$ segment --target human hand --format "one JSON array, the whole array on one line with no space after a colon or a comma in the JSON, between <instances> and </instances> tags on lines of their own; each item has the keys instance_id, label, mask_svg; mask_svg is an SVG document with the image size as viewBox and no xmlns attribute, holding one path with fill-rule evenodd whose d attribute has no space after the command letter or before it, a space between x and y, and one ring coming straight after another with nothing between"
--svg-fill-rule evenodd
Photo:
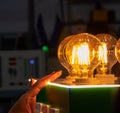
<instances>
[{"instance_id":1,"label":"human hand","mask_svg":"<svg viewBox=\"0 0 120 113\"><path fill-rule=\"evenodd\" d=\"M32 85L30 89L24 94L20 97L20 98L14 105L10 110L8 113L33 113L35 112L36 102L36 97L38 93L39 93L42 88L46 86L48 82L53 81L59 77L61 76L62 72L63 71L57 71L59 72L52 73L40 79L36 82L35 81L33 78L31 82L32 84Z\"/></svg>"}]
</instances>

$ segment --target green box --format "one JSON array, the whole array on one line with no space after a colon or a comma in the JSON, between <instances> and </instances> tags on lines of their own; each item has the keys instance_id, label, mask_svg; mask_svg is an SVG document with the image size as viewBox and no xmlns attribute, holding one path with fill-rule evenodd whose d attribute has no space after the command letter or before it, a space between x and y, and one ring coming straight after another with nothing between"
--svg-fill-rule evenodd
<instances>
[{"instance_id":1,"label":"green box","mask_svg":"<svg viewBox=\"0 0 120 113\"><path fill-rule=\"evenodd\" d=\"M59 113L114 113L114 109L116 96L118 90L119 85L117 86L116 84L115 86L109 85L103 86L105 85L91 85L85 86L85 85L74 87L75 86L70 87L66 85L61 85L61 86L50 84L44 89L44 95L43 92L38 95L38 97L42 97L42 99L45 98L45 101L43 101L38 98L38 101L41 102L51 105L51 107L55 108L59 108L61 112Z\"/></svg>"}]
</instances>

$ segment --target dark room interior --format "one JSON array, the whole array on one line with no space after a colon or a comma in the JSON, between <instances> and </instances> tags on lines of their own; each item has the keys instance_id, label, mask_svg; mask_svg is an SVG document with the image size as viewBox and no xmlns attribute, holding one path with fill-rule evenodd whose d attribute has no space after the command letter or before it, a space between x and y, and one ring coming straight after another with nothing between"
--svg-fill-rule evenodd
<instances>
[{"instance_id":1,"label":"dark room interior","mask_svg":"<svg viewBox=\"0 0 120 113\"><path fill-rule=\"evenodd\" d=\"M22 94L28 90L30 86L28 79L32 77L37 78L37 79L46 75L54 71L62 70L63 72L61 77L65 78L68 74L68 71L59 62L57 53L60 42L66 37L70 35L74 35L80 33L89 33L96 36L101 33L105 33L115 37L116 43L119 39L120 35L120 1L118 0L85 0L0 0L0 113L8 113L9 110ZM112 65L111 73L115 75L115 77L120 77L120 64L117 60L113 66ZM56 113L74 113L70 111L65 112L53 112ZM116 109L118 109L119 103L117 100ZM120 113L119 110L115 112L108 112L111 113ZM49 113L47 112L38 112L41 113ZM71 109L75 109L72 106ZM83 113L82 111L78 113Z\"/></svg>"}]
</instances>

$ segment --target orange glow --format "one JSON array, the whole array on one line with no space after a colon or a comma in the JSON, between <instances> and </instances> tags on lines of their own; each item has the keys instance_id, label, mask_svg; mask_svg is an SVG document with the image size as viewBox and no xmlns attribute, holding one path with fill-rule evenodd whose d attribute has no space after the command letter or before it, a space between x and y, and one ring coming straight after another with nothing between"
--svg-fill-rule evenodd
<instances>
[{"instance_id":1,"label":"orange glow","mask_svg":"<svg viewBox=\"0 0 120 113\"><path fill-rule=\"evenodd\" d=\"M84 66L85 65L90 65L90 53L89 48L87 43L84 43L80 45L81 46L75 45L73 48L72 53L71 64L79 64Z\"/></svg>"},{"instance_id":2,"label":"orange glow","mask_svg":"<svg viewBox=\"0 0 120 113\"><path fill-rule=\"evenodd\" d=\"M36 78L35 80L34 78L34 83L37 82ZM29 78L28 81L31 82L31 78Z\"/></svg>"},{"instance_id":3,"label":"orange glow","mask_svg":"<svg viewBox=\"0 0 120 113\"><path fill-rule=\"evenodd\" d=\"M107 48L105 43L102 43L102 48L100 45L99 50L99 61L100 59L102 63L107 64L108 63L107 54Z\"/></svg>"},{"instance_id":4,"label":"orange glow","mask_svg":"<svg viewBox=\"0 0 120 113\"><path fill-rule=\"evenodd\" d=\"M32 82L32 78L30 78L29 77L28 82L32 85L38 81L35 79L34 78Z\"/></svg>"},{"instance_id":5,"label":"orange glow","mask_svg":"<svg viewBox=\"0 0 120 113\"><path fill-rule=\"evenodd\" d=\"M49 81L45 84L49 84L51 82Z\"/></svg>"}]
</instances>

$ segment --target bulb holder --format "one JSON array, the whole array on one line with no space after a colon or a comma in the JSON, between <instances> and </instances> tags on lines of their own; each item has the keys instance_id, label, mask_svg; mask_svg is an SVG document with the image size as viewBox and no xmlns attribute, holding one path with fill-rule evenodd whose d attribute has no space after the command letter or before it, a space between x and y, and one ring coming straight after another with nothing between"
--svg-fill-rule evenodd
<instances>
[{"instance_id":1,"label":"bulb holder","mask_svg":"<svg viewBox=\"0 0 120 113\"><path fill-rule=\"evenodd\" d=\"M100 33L101 34L97 34L96 37L101 41L102 45L102 51L99 52L99 54L101 62L96 69L97 73L98 74L102 75L102 76L106 74L106 75L110 75L111 80L112 79L111 76L111 70L113 66L117 63L117 60L115 54L115 47L117 40L115 37L110 34Z\"/></svg>"},{"instance_id":2,"label":"bulb holder","mask_svg":"<svg viewBox=\"0 0 120 113\"><path fill-rule=\"evenodd\" d=\"M85 85L90 84L88 85L95 84L93 85L98 84L99 84L99 80L96 78L77 78L72 82L75 83L77 85Z\"/></svg>"},{"instance_id":3,"label":"bulb holder","mask_svg":"<svg viewBox=\"0 0 120 113\"><path fill-rule=\"evenodd\" d=\"M96 74L95 78L99 80L100 84L115 84L116 79L117 81L117 76L116 78L114 74Z\"/></svg>"},{"instance_id":4,"label":"bulb holder","mask_svg":"<svg viewBox=\"0 0 120 113\"><path fill-rule=\"evenodd\" d=\"M119 84L120 82L120 78L119 77L115 77L115 75L113 74L95 74L97 75L93 78L83 78L75 77L77 78L66 77L66 79L64 78L65 79L60 79L60 81L56 81L61 84L61 83L67 85L98 85L109 84L107 85L112 84Z\"/></svg>"}]
</instances>

